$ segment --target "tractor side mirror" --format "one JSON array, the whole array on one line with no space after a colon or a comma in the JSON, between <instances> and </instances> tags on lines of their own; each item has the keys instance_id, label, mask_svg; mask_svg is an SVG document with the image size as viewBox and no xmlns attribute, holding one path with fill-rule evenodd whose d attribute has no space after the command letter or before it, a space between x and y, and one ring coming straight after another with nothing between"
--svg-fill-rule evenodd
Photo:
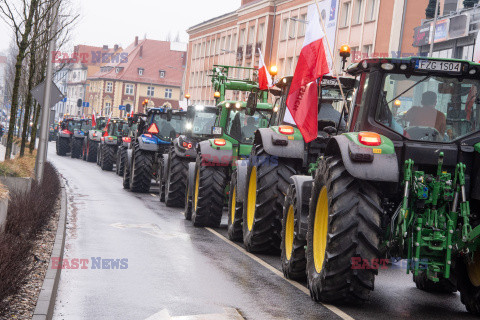
<instances>
[{"instance_id":1,"label":"tractor side mirror","mask_svg":"<svg viewBox=\"0 0 480 320\"><path fill-rule=\"evenodd\" d=\"M212 135L217 136L222 136L223 134L223 127L217 127L213 126L211 131Z\"/></svg>"},{"instance_id":2,"label":"tractor side mirror","mask_svg":"<svg viewBox=\"0 0 480 320\"><path fill-rule=\"evenodd\" d=\"M168 109L167 112L167 120L169 123L172 119L173 115L173 113L171 109Z\"/></svg>"},{"instance_id":3,"label":"tractor side mirror","mask_svg":"<svg viewBox=\"0 0 480 320\"><path fill-rule=\"evenodd\" d=\"M246 105L245 114L248 116L253 116L255 113L258 101L258 97L256 93L255 92L251 92L248 98Z\"/></svg>"}]
</instances>

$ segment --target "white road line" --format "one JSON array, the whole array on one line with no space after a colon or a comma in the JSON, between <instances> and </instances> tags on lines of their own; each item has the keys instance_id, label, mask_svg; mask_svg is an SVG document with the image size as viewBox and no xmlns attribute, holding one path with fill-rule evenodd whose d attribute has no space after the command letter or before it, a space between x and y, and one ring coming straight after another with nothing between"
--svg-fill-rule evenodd
<instances>
[{"instance_id":1,"label":"white road line","mask_svg":"<svg viewBox=\"0 0 480 320\"><path fill-rule=\"evenodd\" d=\"M152 193L150 194L152 197L156 197L156 195Z\"/></svg>"},{"instance_id":2,"label":"white road line","mask_svg":"<svg viewBox=\"0 0 480 320\"><path fill-rule=\"evenodd\" d=\"M293 281L284 277L283 273L281 272L253 254L248 252L240 246L232 242L216 231L210 228L204 228L222 240L238 250L255 261L269 270L304 293L310 295L309 290L296 281ZM353 318L335 306L328 304L320 303L341 318L345 320L355 320Z\"/></svg>"}]
</instances>

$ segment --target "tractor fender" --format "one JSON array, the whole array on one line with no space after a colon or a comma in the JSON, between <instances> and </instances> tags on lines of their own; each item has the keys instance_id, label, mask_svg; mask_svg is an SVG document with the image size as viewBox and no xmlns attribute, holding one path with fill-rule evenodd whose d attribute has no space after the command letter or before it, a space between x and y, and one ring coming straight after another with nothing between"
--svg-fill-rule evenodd
<instances>
[{"instance_id":1,"label":"tractor fender","mask_svg":"<svg viewBox=\"0 0 480 320\"><path fill-rule=\"evenodd\" d=\"M83 139L84 137L84 133L79 131L74 131L74 138L79 138Z\"/></svg>"},{"instance_id":2,"label":"tractor fender","mask_svg":"<svg viewBox=\"0 0 480 320\"><path fill-rule=\"evenodd\" d=\"M292 183L295 187L297 200L296 207L296 212L298 213L299 221L294 225L299 229L295 230L301 240L306 240L308 228L309 206L313 185L313 178L310 176L299 175L295 175L291 177Z\"/></svg>"},{"instance_id":3,"label":"tractor fender","mask_svg":"<svg viewBox=\"0 0 480 320\"><path fill-rule=\"evenodd\" d=\"M188 184L188 194L193 197L194 191L195 176L195 172L196 162L192 162L188 163L187 186Z\"/></svg>"},{"instance_id":4,"label":"tractor fender","mask_svg":"<svg viewBox=\"0 0 480 320\"><path fill-rule=\"evenodd\" d=\"M71 135L67 133L59 132L59 137L62 138L71 138Z\"/></svg>"},{"instance_id":5,"label":"tractor fender","mask_svg":"<svg viewBox=\"0 0 480 320\"><path fill-rule=\"evenodd\" d=\"M127 150L126 165L129 167L131 167L132 163L133 149L130 148L128 149Z\"/></svg>"},{"instance_id":6,"label":"tractor fender","mask_svg":"<svg viewBox=\"0 0 480 320\"><path fill-rule=\"evenodd\" d=\"M160 161L162 161L162 167L163 171L162 174L162 178L164 179L165 183L168 175L168 174L169 154L167 153L166 153L162 155Z\"/></svg>"},{"instance_id":7,"label":"tractor fender","mask_svg":"<svg viewBox=\"0 0 480 320\"><path fill-rule=\"evenodd\" d=\"M152 140L148 139L147 141L144 137L140 136L137 140L138 140L138 148L142 150L155 152L159 151L159 145Z\"/></svg>"},{"instance_id":8,"label":"tractor fender","mask_svg":"<svg viewBox=\"0 0 480 320\"><path fill-rule=\"evenodd\" d=\"M117 138L116 138L112 140L108 140L106 139L104 140L105 144L110 145L115 145L119 144L117 142Z\"/></svg>"},{"instance_id":9,"label":"tractor fender","mask_svg":"<svg viewBox=\"0 0 480 320\"><path fill-rule=\"evenodd\" d=\"M236 166L236 170L234 171L236 174L236 180L237 184L236 195L237 201L242 202L246 200L245 194L246 192L247 171L248 169L248 160L237 160L235 164Z\"/></svg>"},{"instance_id":10,"label":"tractor fender","mask_svg":"<svg viewBox=\"0 0 480 320\"><path fill-rule=\"evenodd\" d=\"M262 144L265 150L268 154L272 156L276 156L280 158L286 158L303 159L304 153L304 148L305 148L303 139L301 140L289 140L287 136L277 133L270 128L261 128L256 131L254 143L255 145ZM273 143L279 141L287 145L277 145Z\"/></svg>"},{"instance_id":11,"label":"tractor fender","mask_svg":"<svg viewBox=\"0 0 480 320\"><path fill-rule=\"evenodd\" d=\"M359 162L351 160L349 149L350 146L354 148L357 145L351 141L345 135L339 135L331 138L326 149L325 156L331 156L340 154L345 167L349 174L358 179L380 182L399 182L399 170L397 158L395 153L391 154L375 154L372 162Z\"/></svg>"},{"instance_id":12,"label":"tractor fender","mask_svg":"<svg viewBox=\"0 0 480 320\"><path fill-rule=\"evenodd\" d=\"M212 147L211 142L208 140L199 143L198 147L202 157L202 162L205 161L205 162L217 164L226 166L230 165L233 158L233 152L232 148L227 148L221 149L220 147L216 148ZM227 144L231 143L227 141Z\"/></svg>"},{"instance_id":13,"label":"tractor fender","mask_svg":"<svg viewBox=\"0 0 480 320\"><path fill-rule=\"evenodd\" d=\"M88 139L90 140L99 142L101 139L102 134L100 132L100 135L97 131L93 130L91 131L89 131L88 135ZM93 133L97 133L98 134L94 137Z\"/></svg>"}]
</instances>

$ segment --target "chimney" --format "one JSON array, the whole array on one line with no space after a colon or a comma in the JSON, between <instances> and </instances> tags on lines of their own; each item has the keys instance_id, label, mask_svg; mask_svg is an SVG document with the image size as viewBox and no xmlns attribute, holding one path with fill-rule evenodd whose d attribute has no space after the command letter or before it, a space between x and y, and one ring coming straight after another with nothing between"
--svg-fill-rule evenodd
<instances>
[{"instance_id":1,"label":"chimney","mask_svg":"<svg viewBox=\"0 0 480 320\"><path fill-rule=\"evenodd\" d=\"M109 47L107 46L109 45L103 45L103 50L107 51Z\"/></svg>"},{"instance_id":2,"label":"chimney","mask_svg":"<svg viewBox=\"0 0 480 320\"><path fill-rule=\"evenodd\" d=\"M144 45L140 46L139 57L142 58L143 58L143 46Z\"/></svg>"},{"instance_id":3,"label":"chimney","mask_svg":"<svg viewBox=\"0 0 480 320\"><path fill-rule=\"evenodd\" d=\"M135 38L135 48L138 44L138 41L139 39L137 35Z\"/></svg>"},{"instance_id":4,"label":"chimney","mask_svg":"<svg viewBox=\"0 0 480 320\"><path fill-rule=\"evenodd\" d=\"M114 46L114 52L117 52L119 47L118 43L117 45L116 43Z\"/></svg>"}]
</instances>

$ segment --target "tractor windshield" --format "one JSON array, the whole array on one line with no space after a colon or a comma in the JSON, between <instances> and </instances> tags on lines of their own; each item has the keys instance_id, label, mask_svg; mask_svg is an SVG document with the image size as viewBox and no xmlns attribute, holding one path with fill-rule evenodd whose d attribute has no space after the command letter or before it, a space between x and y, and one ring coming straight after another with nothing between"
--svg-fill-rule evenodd
<instances>
[{"instance_id":1,"label":"tractor windshield","mask_svg":"<svg viewBox=\"0 0 480 320\"><path fill-rule=\"evenodd\" d=\"M96 129L99 130L103 130L105 128L107 121L107 119L102 118L104 119L99 119L97 122L97 124Z\"/></svg>"},{"instance_id":2,"label":"tractor windshield","mask_svg":"<svg viewBox=\"0 0 480 320\"><path fill-rule=\"evenodd\" d=\"M72 131L79 130L81 127L81 123L82 122L73 120L68 122L68 127L67 127L69 131L74 132Z\"/></svg>"},{"instance_id":3,"label":"tractor windshield","mask_svg":"<svg viewBox=\"0 0 480 320\"><path fill-rule=\"evenodd\" d=\"M480 110L479 100L480 88L480 80L425 75L421 76L400 74L385 74L382 87L375 117L376 121L388 127L410 139L415 140L438 142L448 142L453 141L479 130Z\"/></svg>"},{"instance_id":4,"label":"tractor windshield","mask_svg":"<svg viewBox=\"0 0 480 320\"><path fill-rule=\"evenodd\" d=\"M171 121L167 121L167 114L155 114L153 121L154 121L157 126L159 131L158 136L162 139L169 141L173 141L177 137L184 132L185 129L183 128L184 122L184 115L174 114L173 113Z\"/></svg>"},{"instance_id":5,"label":"tractor windshield","mask_svg":"<svg viewBox=\"0 0 480 320\"><path fill-rule=\"evenodd\" d=\"M213 109L209 109L201 111L196 110L192 125L192 134L200 136L203 135L210 135L212 128L215 124L217 118L217 114L216 109L211 108Z\"/></svg>"},{"instance_id":6,"label":"tractor windshield","mask_svg":"<svg viewBox=\"0 0 480 320\"><path fill-rule=\"evenodd\" d=\"M240 143L251 144L253 143L254 135L255 131L259 128L264 128L268 127L272 113L269 111L257 110L253 116L249 116L245 115L245 110L231 109L229 115L227 122L226 133L230 136L239 141Z\"/></svg>"},{"instance_id":7,"label":"tractor windshield","mask_svg":"<svg viewBox=\"0 0 480 320\"><path fill-rule=\"evenodd\" d=\"M83 121L81 126L81 130L85 132L91 130L92 128L91 121Z\"/></svg>"}]
</instances>

